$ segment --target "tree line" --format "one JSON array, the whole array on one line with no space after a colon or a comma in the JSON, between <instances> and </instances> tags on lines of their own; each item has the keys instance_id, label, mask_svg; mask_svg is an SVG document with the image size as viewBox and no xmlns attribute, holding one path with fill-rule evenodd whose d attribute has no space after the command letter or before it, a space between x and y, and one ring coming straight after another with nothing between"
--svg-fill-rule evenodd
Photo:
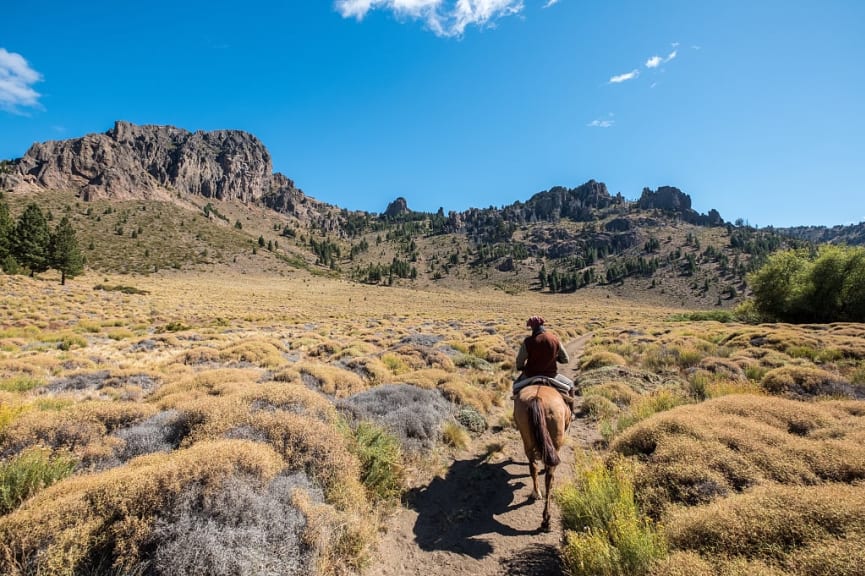
<instances>
[{"instance_id":1,"label":"tree line","mask_svg":"<svg viewBox=\"0 0 865 576\"><path fill-rule=\"evenodd\" d=\"M38 205L34 203L29 204L16 221L12 217L7 204L0 193L0 267L8 274L16 274L26 270L31 277L51 269L57 269L61 274L61 284L65 284L66 279L75 277L83 272L84 258L79 248L75 232L68 218L64 216L52 231L49 226L48 220Z\"/></svg>"},{"instance_id":2,"label":"tree line","mask_svg":"<svg viewBox=\"0 0 865 576\"><path fill-rule=\"evenodd\" d=\"M754 307L764 320L796 323L865 322L865 248L825 245L817 249L786 250L772 254L764 266L748 277L753 294Z\"/></svg>"}]
</instances>

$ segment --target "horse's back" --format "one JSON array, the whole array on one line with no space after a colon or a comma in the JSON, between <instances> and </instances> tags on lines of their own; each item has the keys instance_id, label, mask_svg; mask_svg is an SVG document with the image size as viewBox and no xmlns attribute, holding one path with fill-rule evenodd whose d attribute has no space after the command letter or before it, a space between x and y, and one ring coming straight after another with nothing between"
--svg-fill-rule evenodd
<instances>
[{"instance_id":1,"label":"horse's back","mask_svg":"<svg viewBox=\"0 0 865 576\"><path fill-rule=\"evenodd\" d=\"M570 412L560 394L556 389L545 385L530 385L521 389L515 398L514 413L514 420L525 441L529 433L531 425L529 411L529 407L533 399L537 397L541 400L548 429L557 448L563 444L565 433L570 423Z\"/></svg>"}]
</instances>

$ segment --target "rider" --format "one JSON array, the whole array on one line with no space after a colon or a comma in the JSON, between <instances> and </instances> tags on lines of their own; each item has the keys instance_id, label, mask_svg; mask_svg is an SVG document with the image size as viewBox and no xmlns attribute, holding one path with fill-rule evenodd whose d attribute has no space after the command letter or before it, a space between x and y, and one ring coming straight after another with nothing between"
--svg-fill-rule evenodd
<instances>
[{"instance_id":1,"label":"rider","mask_svg":"<svg viewBox=\"0 0 865 576\"><path fill-rule=\"evenodd\" d=\"M527 320L526 326L532 329L532 334L523 341L516 358L516 368L522 372L515 382L514 387L515 392L528 383L532 378L543 376L559 391L570 408L574 412L574 398L575 390L573 381L558 372L556 363L565 364L569 362L568 354L555 334L544 327L545 322L543 318L538 316L533 316Z\"/></svg>"}]
</instances>

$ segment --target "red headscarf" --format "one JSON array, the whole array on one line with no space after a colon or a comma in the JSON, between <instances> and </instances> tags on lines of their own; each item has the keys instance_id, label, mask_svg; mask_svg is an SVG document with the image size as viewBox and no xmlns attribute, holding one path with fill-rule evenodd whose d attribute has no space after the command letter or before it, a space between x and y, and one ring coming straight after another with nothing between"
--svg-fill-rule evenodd
<instances>
[{"instance_id":1,"label":"red headscarf","mask_svg":"<svg viewBox=\"0 0 865 576\"><path fill-rule=\"evenodd\" d=\"M538 316L532 316L526 321L526 326L532 328L530 329L535 330L539 327L544 325L545 321L542 317Z\"/></svg>"}]
</instances>

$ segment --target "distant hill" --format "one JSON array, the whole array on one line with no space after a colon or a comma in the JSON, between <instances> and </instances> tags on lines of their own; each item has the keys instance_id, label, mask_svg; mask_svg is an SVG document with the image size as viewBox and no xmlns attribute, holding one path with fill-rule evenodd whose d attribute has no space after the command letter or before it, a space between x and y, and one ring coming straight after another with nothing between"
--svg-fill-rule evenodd
<instances>
[{"instance_id":1,"label":"distant hill","mask_svg":"<svg viewBox=\"0 0 865 576\"><path fill-rule=\"evenodd\" d=\"M814 243L825 243L855 245L865 245L865 221L858 224L842 226L838 225L832 227L820 226L803 226L783 228L777 228L774 230L783 235L802 240Z\"/></svg>"},{"instance_id":2,"label":"distant hill","mask_svg":"<svg viewBox=\"0 0 865 576\"><path fill-rule=\"evenodd\" d=\"M726 223L715 209L704 215L693 210L690 196L675 187L645 188L636 201L609 193L604 183L592 180L574 188L555 187L506 206L433 213L413 212L405 198L397 198L380 214L346 210L308 197L286 176L273 172L269 151L254 135L239 131L192 132L168 126L140 126L118 121L110 131L69 140L34 144L22 158L0 164L0 186L15 211L34 198L50 210L70 216L84 244L89 266L99 270L148 273L162 270L226 266L242 271L285 273L300 269L369 283L435 285L464 290L492 284L508 291L537 290L554 293L599 288L634 298L684 306L716 306L737 303L747 290L744 279L774 249L812 239L805 232L761 230Z\"/></svg>"}]
</instances>

